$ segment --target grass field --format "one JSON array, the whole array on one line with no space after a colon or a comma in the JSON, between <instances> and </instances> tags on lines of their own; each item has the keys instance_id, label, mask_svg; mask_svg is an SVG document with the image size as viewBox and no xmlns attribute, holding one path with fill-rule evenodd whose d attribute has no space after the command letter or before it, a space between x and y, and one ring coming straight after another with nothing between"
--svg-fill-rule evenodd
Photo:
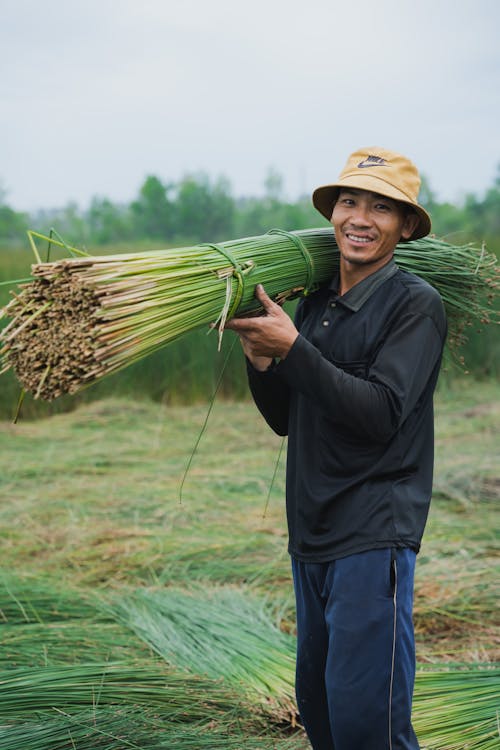
<instances>
[{"instance_id":1,"label":"grass field","mask_svg":"<svg viewBox=\"0 0 500 750\"><path fill-rule=\"evenodd\" d=\"M242 689L220 665L230 696L221 691L220 681L182 688L189 706L201 706L195 692L200 689L207 698L207 710L180 722L166 719L162 708L149 715L165 663L190 672L192 681L206 679L211 661L198 670L162 645L158 623L153 637L151 612L160 612L146 595L170 595L169 612L180 606L179 622L196 631L195 611L200 601L207 618L215 601L210 643L217 644L217 612L227 614L227 633L238 631L236 613L262 608L263 616L252 627L280 653L293 652L294 616L283 503L284 452L268 499L268 494L282 442L267 429L251 404L217 401L187 476L181 501L179 494L184 471L204 421L208 406L163 406L146 401L110 398L84 405L73 412L38 421L0 422L0 450L2 579L0 605L3 633L3 677L11 675L30 684L29 710L20 710L11 685L8 704L0 688L0 716L7 705L10 723L0 729L0 748L18 748L233 747L307 747L300 734L290 734L290 710L282 699L267 711L242 709L235 718L230 707L241 701ZM499 660L495 578L497 511L500 488L495 434L500 410L497 384L463 380L441 389L437 400L435 496L418 563L415 618L420 669L459 663L477 666ZM90 739L84 699L61 706L36 702L54 678L50 670L79 669L79 685L96 684L99 662L115 662L143 672L114 675L112 667L100 693L99 738ZM262 670L281 672L287 686L293 679L292 668L277 657L271 666L262 660ZM118 689L113 680L128 692L126 704L118 713L114 708ZM421 726L428 748L458 748L462 745L436 744ZM267 701L291 691L268 686ZM48 732L47 745L33 738L42 725ZM146 684L151 694L144 700L137 686ZM65 686L66 701L70 701L71 687ZM78 726L88 733L79 740Z\"/></svg>"}]
</instances>

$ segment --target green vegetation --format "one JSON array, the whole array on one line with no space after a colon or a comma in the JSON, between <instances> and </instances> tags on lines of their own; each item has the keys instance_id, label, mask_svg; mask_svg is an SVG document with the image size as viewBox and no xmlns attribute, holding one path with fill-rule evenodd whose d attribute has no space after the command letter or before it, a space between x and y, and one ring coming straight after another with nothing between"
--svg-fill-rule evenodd
<instances>
[{"instance_id":1,"label":"green vegetation","mask_svg":"<svg viewBox=\"0 0 500 750\"><path fill-rule=\"evenodd\" d=\"M294 231L274 230L265 235L212 245L197 245L177 249L116 255L87 256L57 240L42 239L78 256L48 263L39 261L34 268L34 281L18 286L13 299L4 309L4 315L10 322L0 334L0 359L5 368L12 367L24 389L37 398L50 401L67 393L73 394L85 387L131 365L191 332L201 329L209 332L211 324L218 329L218 349L222 341L226 319L259 309L253 289L260 282L272 298L283 302L327 284L338 269L339 253L332 229ZM490 321L490 308L482 299L492 297L497 285L490 280L496 269L496 257L484 249L471 246L453 246L430 236L398 245L395 250L396 263L404 270L416 272L438 289L447 313L449 351L454 355L469 324Z\"/></svg>"},{"instance_id":2,"label":"green vegetation","mask_svg":"<svg viewBox=\"0 0 500 750\"><path fill-rule=\"evenodd\" d=\"M293 688L294 612L284 513L284 460L280 462L268 503L268 494L281 445L251 404L217 400L185 482L182 502L178 499L182 476L206 415L207 406L156 405L151 402L108 398L47 419L0 423L0 452L2 573L0 577L1 658L0 663L0 748L40 750L138 748L304 750L308 745L294 725ZM418 663L414 718L421 742L432 750L495 748L498 738L495 703L499 688L495 529L499 484L495 437L500 409L496 384L464 380L447 383L437 398L435 495L417 568L415 615Z\"/></svg>"},{"instance_id":3,"label":"green vegetation","mask_svg":"<svg viewBox=\"0 0 500 750\"><path fill-rule=\"evenodd\" d=\"M177 184L167 183L152 174L146 178L135 200L124 206L115 205L106 198L95 197L87 210L71 204L60 210L44 210L30 216L13 211L7 204L5 194L0 194L0 307L8 302L13 280L27 278L33 259L23 230L31 228L47 233L53 225L71 244L87 249L96 255L137 252L196 243L219 241L262 234L274 227L295 230L326 226L326 222L313 208L309 195L292 203L284 200L281 176L272 170L265 180L265 195L260 198L235 198L225 178L211 180L204 174L188 175ZM45 416L66 411L88 402L112 395L137 398L137 394L163 404L206 402L213 391L231 344L231 336L225 337L224 351L218 354L216 338L201 329L74 397L59 399L49 405L26 398L22 412L25 418ZM500 175L483 196L467 195L460 205L439 203L425 178L421 194L423 203L433 216L433 232L456 244L470 242L480 247L484 240L488 249L498 254L500 247ZM464 360L462 367L447 361L441 381L445 382L468 371L476 378L497 377L500 372L500 339L496 325L475 325L466 329L469 340L460 350ZM243 398L247 392L243 360L238 346L231 352L220 394L232 399ZM13 375L8 373L1 376L0 401L0 418L12 419L19 396L19 386Z\"/></svg>"},{"instance_id":4,"label":"green vegetation","mask_svg":"<svg viewBox=\"0 0 500 750\"><path fill-rule=\"evenodd\" d=\"M222 353L217 353L217 339L201 329L81 393L45 404L26 398L18 425L11 423L20 389L10 372L1 377L0 398L0 535L3 568L0 577L0 750L122 750L126 748L184 750L304 750L308 745L296 724L293 696L294 605L285 534L283 442L263 426L262 419L248 401L243 358L233 336L224 335ZM477 334L475 325L463 350L468 376L447 363L440 380L436 414L436 469L434 498L417 569L415 619L418 655L414 718L420 740L428 750L488 750L498 746L499 669L495 534L500 483L495 439L500 408L494 376L499 373L500 350L496 328L492 324ZM45 232L53 225L73 244L86 246L95 254L139 251L261 234L273 227L296 229L322 226L308 199L288 204L283 198L280 176L269 174L263 199L236 200L224 178L213 183L204 175L188 176L175 186L150 175L129 207L95 197L87 211L74 205L29 217L11 210L0 195L0 281L0 305L7 303L12 280L27 277L32 259L23 235L28 226ZM470 241L499 252L500 177L483 197L466 196L461 206L439 204L424 181L424 202L433 216L435 233L458 245ZM180 502L180 486L226 357L229 361L209 421L189 468Z\"/></svg>"}]
</instances>

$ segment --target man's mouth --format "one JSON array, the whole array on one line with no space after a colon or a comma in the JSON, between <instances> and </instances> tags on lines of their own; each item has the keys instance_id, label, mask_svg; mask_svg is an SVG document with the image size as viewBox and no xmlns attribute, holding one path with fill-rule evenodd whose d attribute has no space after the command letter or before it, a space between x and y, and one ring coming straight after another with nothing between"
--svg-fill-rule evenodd
<instances>
[{"instance_id":1,"label":"man's mouth","mask_svg":"<svg viewBox=\"0 0 500 750\"><path fill-rule=\"evenodd\" d=\"M372 241L372 238L367 236L358 235L353 233L346 233L346 237L351 241L359 243L368 243Z\"/></svg>"}]
</instances>

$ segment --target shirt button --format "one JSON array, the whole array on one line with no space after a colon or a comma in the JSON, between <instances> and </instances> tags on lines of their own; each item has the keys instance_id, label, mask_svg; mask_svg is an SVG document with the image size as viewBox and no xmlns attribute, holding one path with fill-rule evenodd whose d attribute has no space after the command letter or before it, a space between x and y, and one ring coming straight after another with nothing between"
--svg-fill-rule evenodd
<instances>
[{"instance_id":1,"label":"shirt button","mask_svg":"<svg viewBox=\"0 0 500 750\"><path fill-rule=\"evenodd\" d=\"M330 305L331 308L335 308L336 306L336 302L331 302Z\"/></svg>"},{"instance_id":2,"label":"shirt button","mask_svg":"<svg viewBox=\"0 0 500 750\"><path fill-rule=\"evenodd\" d=\"M330 325L328 324L330 324L328 320L323 320L322 323L323 326L326 327Z\"/></svg>"}]
</instances>

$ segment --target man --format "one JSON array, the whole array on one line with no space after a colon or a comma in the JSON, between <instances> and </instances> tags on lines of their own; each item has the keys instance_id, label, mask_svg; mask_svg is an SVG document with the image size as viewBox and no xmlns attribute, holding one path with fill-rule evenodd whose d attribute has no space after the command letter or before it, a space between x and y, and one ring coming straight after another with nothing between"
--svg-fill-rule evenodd
<instances>
[{"instance_id":1,"label":"man","mask_svg":"<svg viewBox=\"0 0 500 750\"><path fill-rule=\"evenodd\" d=\"M340 254L340 271L328 286L302 299L294 321L258 287L256 293L265 313L260 317L234 319L226 325L239 333L247 359L249 382L256 404L271 427L280 435L288 435L287 478L287 517L297 611L297 657L296 692L300 716L314 750L413 750L419 747L410 719L415 667L412 614L414 567L430 503L433 463L433 399L446 333L445 313L438 293L421 279L397 268L392 256L397 242L423 237L430 232L430 218L417 201L420 179L415 166L405 157L380 148L366 148L351 154L337 182L314 190L313 204L333 225Z\"/></svg>"}]
</instances>

